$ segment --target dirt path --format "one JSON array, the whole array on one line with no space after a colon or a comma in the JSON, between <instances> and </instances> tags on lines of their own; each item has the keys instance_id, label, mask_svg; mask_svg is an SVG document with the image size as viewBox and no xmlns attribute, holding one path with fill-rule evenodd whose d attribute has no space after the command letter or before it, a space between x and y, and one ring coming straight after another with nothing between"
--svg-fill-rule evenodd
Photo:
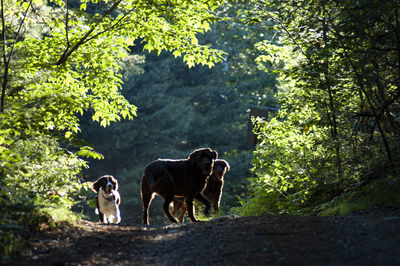
<instances>
[{"instance_id":1,"label":"dirt path","mask_svg":"<svg viewBox=\"0 0 400 266\"><path fill-rule=\"evenodd\" d=\"M20 265L217 265L400 265L400 209L371 211L356 215L341 217L299 216L221 217L211 221L192 224L144 227L140 225L124 226L108 226L82 220L78 228L68 228L39 235L30 245L25 257L14 264Z\"/></svg>"}]
</instances>

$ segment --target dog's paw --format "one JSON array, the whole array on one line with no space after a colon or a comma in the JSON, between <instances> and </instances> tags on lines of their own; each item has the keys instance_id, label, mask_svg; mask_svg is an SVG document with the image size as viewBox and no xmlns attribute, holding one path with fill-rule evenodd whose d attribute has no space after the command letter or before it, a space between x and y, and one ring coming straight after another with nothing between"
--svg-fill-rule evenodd
<instances>
[{"instance_id":1,"label":"dog's paw","mask_svg":"<svg viewBox=\"0 0 400 266\"><path fill-rule=\"evenodd\" d=\"M118 224L121 220L120 216L115 217L115 215L114 217L113 215L108 218L108 219L110 223L111 225L111 223L114 224Z\"/></svg>"}]
</instances>

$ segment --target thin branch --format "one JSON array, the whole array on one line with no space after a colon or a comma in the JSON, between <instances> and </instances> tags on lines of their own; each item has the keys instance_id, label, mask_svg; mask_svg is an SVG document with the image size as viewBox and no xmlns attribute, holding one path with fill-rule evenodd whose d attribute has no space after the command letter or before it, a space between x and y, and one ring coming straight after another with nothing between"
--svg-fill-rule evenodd
<instances>
[{"instance_id":1,"label":"thin branch","mask_svg":"<svg viewBox=\"0 0 400 266\"><path fill-rule=\"evenodd\" d=\"M9 144L5 144L1 145L3 148L8 149L12 146L18 141L24 138L25 136L25 129L23 129L20 136L15 139Z\"/></svg>"},{"instance_id":2,"label":"thin branch","mask_svg":"<svg viewBox=\"0 0 400 266\"><path fill-rule=\"evenodd\" d=\"M299 45L295 38L292 34L283 24L278 18L274 18L268 11L263 8L261 4L257 4L258 8L274 21L279 24L282 29L287 33L289 37L294 43L303 55L307 58L308 58L307 54L304 52L300 44Z\"/></svg>"},{"instance_id":3,"label":"thin branch","mask_svg":"<svg viewBox=\"0 0 400 266\"><path fill-rule=\"evenodd\" d=\"M3 0L1 0L1 9L2 29L2 41L3 45L2 46L3 54L4 66L4 70L2 86L1 100L0 107L0 112L3 113L4 111L4 105L5 91L7 83L8 69L8 64L6 54L6 35L4 11L4 5Z\"/></svg>"},{"instance_id":4,"label":"thin branch","mask_svg":"<svg viewBox=\"0 0 400 266\"><path fill-rule=\"evenodd\" d=\"M32 7L32 1L34 0L30 0L30 1L26 10L24 14L23 18L21 22L14 38L14 43L12 45L8 60L9 62L11 61L11 57L13 53L14 47L16 43L18 38L19 38L20 33L25 20L28 14L29 9Z\"/></svg>"},{"instance_id":5,"label":"thin branch","mask_svg":"<svg viewBox=\"0 0 400 266\"><path fill-rule=\"evenodd\" d=\"M400 73L400 39L399 30L398 30L400 26L399 23L399 13L397 8L396 11L396 26L394 31L395 31L396 38L397 44L397 55L398 67ZM399 86L399 84L397 85ZM399 87L397 88L399 89Z\"/></svg>"},{"instance_id":6,"label":"thin branch","mask_svg":"<svg viewBox=\"0 0 400 266\"><path fill-rule=\"evenodd\" d=\"M65 27L66 35L67 47L70 47L69 36L69 0L66 0L66 10L67 8L66 12Z\"/></svg>"},{"instance_id":7,"label":"thin branch","mask_svg":"<svg viewBox=\"0 0 400 266\"><path fill-rule=\"evenodd\" d=\"M8 81L8 75L9 67L11 60L14 48L21 31L23 25L27 16L29 10L32 4L32 0L29 3L22 20L15 35L13 43L7 59L6 48L6 30L5 26L4 5L4 0L1 0L1 8L2 30L2 38L1 40L3 44L2 47L3 52L4 68L1 97L0 102L0 113L4 113L4 108L5 94L6 88Z\"/></svg>"},{"instance_id":8,"label":"thin branch","mask_svg":"<svg viewBox=\"0 0 400 266\"><path fill-rule=\"evenodd\" d=\"M86 39L82 44L86 43L96 38L106 32L114 28L120 24L126 16L127 16L137 8L133 8L130 10L119 19L115 24L104 30L97 33L91 37Z\"/></svg>"},{"instance_id":9,"label":"thin branch","mask_svg":"<svg viewBox=\"0 0 400 266\"><path fill-rule=\"evenodd\" d=\"M96 23L88 30L84 36L80 38L78 42L73 46L71 48L67 47L62 55L59 59L55 64L60 65L64 63L74 51L78 49L80 45L84 44L87 40L90 35L97 27L103 20L103 19L118 7L118 6L122 1L123 0L118 0L104 13L102 17L98 19Z\"/></svg>"},{"instance_id":10,"label":"thin branch","mask_svg":"<svg viewBox=\"0 0 400 266\"><path fill-rule=\"evenodd\" d=\"M65 26L66 36L67 46L60 58L60 60L65 57L71 46L69 39L69 7L69 2L70 1L66 0L66 6L67 12L66 10Z\"/></svg>"}]
</instances>

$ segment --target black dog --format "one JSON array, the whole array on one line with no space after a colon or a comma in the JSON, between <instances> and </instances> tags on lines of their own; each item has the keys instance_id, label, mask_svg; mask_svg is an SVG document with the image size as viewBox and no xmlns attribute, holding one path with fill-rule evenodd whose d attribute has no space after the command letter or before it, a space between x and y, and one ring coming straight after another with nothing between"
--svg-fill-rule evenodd
<instances>
[{"instance_id":1,"label":"black dog","mask_svg":"<svg viewBox=\"0 0 400 266\"><path fill-rule=\"evenodd\" d=\"M207 180L212 171L214 162L218 155L216 151L214 151L209 148L204 148L193 151L187 159L176 160L160 159L152 162L145 167L141 183L141 196L143 207L143 224L149 224L148 210L154 193L164 198L163 209L169 220L174 223L178 222L171 214L169 210L169 205L176 195L183 197L188 208L188 215L192 222L198 221L194 216L193 211L193 198L206 205L206 213L209 211L211 203L203 196L199 193L203 190Z\"/></svg>"},{"instance_id":2,"label":"black dog","mask_svg":"<svg viewBox=\"0 0 400 266\"><path fill-rule=\"evenodd\" d=\"M112 175L106 175L101 177L93 183L92 190L97 193L96 202L96 212L99 216L99 221L102 223L114 223L118 224L121 220L119 207L121 200L120 195L118 191L118 182Z\"/></svg>"},{"instance_id":3,"label":"black dog","mask_svg":"<svg viewBox=\"0 0 400 266\"><path fill-rule=\"evenodd\" d=\"M215 215L217 214L219 209L223 189L224 181L224 176L226 172L230 170L230 167L228 162L222 159L216 159L214 162L213 170L211 175L208 179L206 185L204 189L201 193L212 203ZM177 212L180 211L178 218L179 222L183 222L183 219L186 212L186 206L184 201L182 197L175 197L171 205L171 211L173 216L176 217Z\"/></svg>"}]
</instances>

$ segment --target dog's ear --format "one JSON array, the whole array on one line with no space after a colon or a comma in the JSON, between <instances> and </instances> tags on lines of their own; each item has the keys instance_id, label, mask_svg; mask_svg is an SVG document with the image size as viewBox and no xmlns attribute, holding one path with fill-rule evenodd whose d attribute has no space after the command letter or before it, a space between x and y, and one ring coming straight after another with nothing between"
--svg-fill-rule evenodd
<instances>
[{"instance_id":1,"label":"dog's ear","mask_svg":"<svg viewBox=\"0 0 400 266\"><path fill-rule=\"evenodd\" d=\"M196 155L197 157L198 150L194 150L189 156L188 159L190 165L194 165L196 160Z\"/></svg>"},{"instance_id":2,"label":"dog's ear","mask_svg":"<svg viewBox=\"0 0 400 266\"><path fill-rule=\"evenodd\" d=\"M114 184L114 190L117 191L118 189L118 181L112 176L111 175L112 181Z\"/></svg>"},{"instance_id":3,"label":"dog's ear","mask_svg":"<svg viewBox=\"0 0 400 266\"><path fill-rule=\"evenodd\" d=\"M118 192L116 195L114 192L115 198L115 203L119 206L121 202L121 198Z\"/></svg>"},{"instance_id":4,"label":"dog's ear","mask_svg":"<svg viewBox=\"0 0 400 266\"><path fill-rule=\"evenodd\" d=\"M97 193L98 193L100 188L103 186L106 181L106 179L103 175L103 177L101 177L96 181L94 182L92 186L92 190Z\"/></svg>"},{"instance_id":5,"label":"dog's ear","mask_svg":"<svg viewBox=\"0 0 400 266\"><path fill-rule=\"evenodd\" d=\"M225 163L225 166L227 169L228 172L230 170L230 166L228 162L225 160L221 160Z\"/></svg>"},{"instance_id":6,"label":"dog's ear","mask_svg":"<svg viewBox=\"0 0 400 266\"><path fill-rule=\"evenodd\" d=\"M218 158L218 153L216 151L212 150L209 148L202 148L204 149L199 149L195 150L189 155L188 159L190 163L190 164L194 164L196 160L198 155L203 153L205 152L209 152L209 153L214 160Z\"/></svg>"}]
</instances>

